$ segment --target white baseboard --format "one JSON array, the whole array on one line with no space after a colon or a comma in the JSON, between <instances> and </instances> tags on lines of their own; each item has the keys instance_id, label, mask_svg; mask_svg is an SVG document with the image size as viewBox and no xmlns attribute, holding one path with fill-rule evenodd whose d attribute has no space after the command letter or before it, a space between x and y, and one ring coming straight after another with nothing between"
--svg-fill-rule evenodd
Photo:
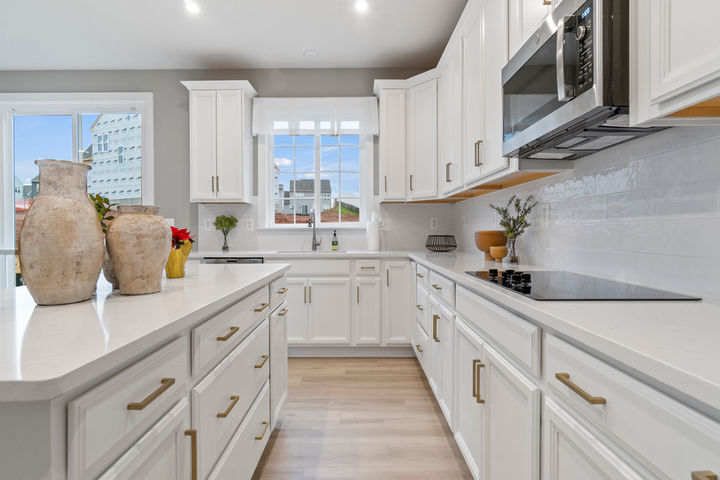
<instances>
[{"instance_id":1,"label":"white baseboard","mask_svg":"<svg viewBox=\"0 0 720 480\"><path fill-rule=\"evenodd\" d=\"M332 346L310 345L289 345L288 356L291 357L415 357L414 351L410 345L404 346Z\"/></svg>"}]
</instances>

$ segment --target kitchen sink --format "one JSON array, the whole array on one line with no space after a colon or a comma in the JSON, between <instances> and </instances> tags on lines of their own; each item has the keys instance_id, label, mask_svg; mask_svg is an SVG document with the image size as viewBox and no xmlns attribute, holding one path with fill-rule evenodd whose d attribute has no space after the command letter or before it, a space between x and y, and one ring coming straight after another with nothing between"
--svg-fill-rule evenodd
<instances>
[{"instance_id":1,"label":"kitchen sink","mask_svg":"<svg viewBox=\"0 0 720 480\"><path fill-rule=\"evenodd\" d=\"M309 254L342 253L349 253L344 250L330 251L321 251L301 250L279 250L274 253L281 254Z\"/></svg>"}]
</instances>

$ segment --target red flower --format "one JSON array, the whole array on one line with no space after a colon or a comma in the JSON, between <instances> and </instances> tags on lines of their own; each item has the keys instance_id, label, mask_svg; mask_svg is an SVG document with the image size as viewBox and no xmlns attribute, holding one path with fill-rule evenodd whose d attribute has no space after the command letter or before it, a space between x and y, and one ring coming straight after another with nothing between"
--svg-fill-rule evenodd
<instances>
[{"instance_id":1,"label":"red flower","mask_svg":"<svg viewBox=\"0 0 720 480\"><path fill-rule=\"evenodd\" d=\"M193 237L187 229L179 229L171 225L171 229L172 235L171 244L173 248L178 249L187 241L194 242Z\"/></svg>"}]
</instances>

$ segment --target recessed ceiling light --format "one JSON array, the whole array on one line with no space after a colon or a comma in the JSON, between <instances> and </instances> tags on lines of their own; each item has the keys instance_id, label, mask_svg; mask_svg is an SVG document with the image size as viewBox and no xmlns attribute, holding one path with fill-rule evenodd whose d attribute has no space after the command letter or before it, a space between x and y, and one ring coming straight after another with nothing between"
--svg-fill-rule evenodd
<instances>
[{"instance_id":1,"label":"recessed ceiling light","mask_svg":"<svg viewBox=\"0 0 720 480\"><path fill-rule=\"evenodd\" d=\"M367 11L369 7L368 1L366 0L356 0L354 5L357 12L363 13Z\"/></svg>"},{"instance_id":2,"label":"recessed ceiling light","mask_svg":"<svg viewBox=\"0 0 720 480\"><path fill-rule=\"evenodd\" d=\"M185 0L184 2L185 8L188 12L194 15L199 14L201 10L200 6L196 1L192 0Z\"/></svg>"},{"instance_id":3,"label":"recessed ceiling light","mask_svg":"<svg viewBox=\"0 0 720 480\"><path fill-rule=\"evenodd\" d=\"M305 50L302 54L306 57L317 57L318 53L314 50Z\"/></svg>"}]
</instances>

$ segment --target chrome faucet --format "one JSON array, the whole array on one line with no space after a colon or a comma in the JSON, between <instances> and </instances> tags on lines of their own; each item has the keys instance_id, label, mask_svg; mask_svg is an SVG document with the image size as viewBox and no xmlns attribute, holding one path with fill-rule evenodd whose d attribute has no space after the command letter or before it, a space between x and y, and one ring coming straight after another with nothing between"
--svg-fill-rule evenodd
<instances>
[{"instance_id":1,"label":"chrome faucet","mask_svg":"<svg viewBox=\"0 0 720 480\"><path fill-rule=\"evenodd\" d=\"M308 227L313 229L312 246L312 251L317 251L317 247L321 245L322 239L318 242L316 235L316 221L314 209L311 210L308 222Z\"/></svg>"}]
</instances>

